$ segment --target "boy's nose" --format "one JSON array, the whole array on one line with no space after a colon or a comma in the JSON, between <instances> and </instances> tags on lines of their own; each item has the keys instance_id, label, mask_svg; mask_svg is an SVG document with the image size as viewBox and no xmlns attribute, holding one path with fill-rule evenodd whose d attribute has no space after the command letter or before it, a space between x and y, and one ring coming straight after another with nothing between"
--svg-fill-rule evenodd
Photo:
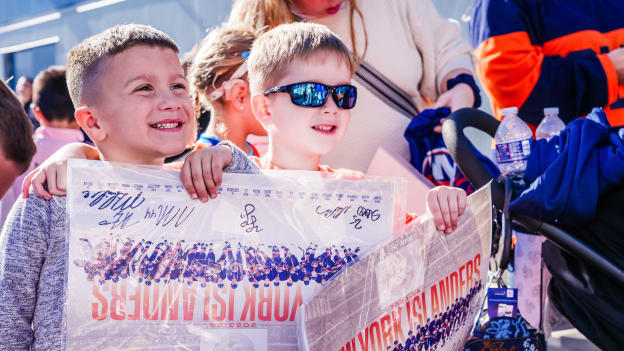
<instances>
[{"instance_id":1,"label":"boy's nose","mask_svg":"<svg viewBox=\"0 0 624 351\"><path fill-rule=\"evenodd\" d=\"M168 91L162 94L161 98L158 105L159 110L164 111L173 111L178 110L182 108L183 101L181 100L184 98L177 95L172 91Z\"/></svg>"},{"instance_id":2,"label":"boy's nose","mask_svg":"<svg viewBox=\"0 0 624 351\"><path fill-rule=\"evenodd\" d=\"M324 105L321 106L321 113L325 114L329 114L336 115L338 112L338 107L334 101L331 95L327 97L327 98Z\"/></svg>"}]
</instances>

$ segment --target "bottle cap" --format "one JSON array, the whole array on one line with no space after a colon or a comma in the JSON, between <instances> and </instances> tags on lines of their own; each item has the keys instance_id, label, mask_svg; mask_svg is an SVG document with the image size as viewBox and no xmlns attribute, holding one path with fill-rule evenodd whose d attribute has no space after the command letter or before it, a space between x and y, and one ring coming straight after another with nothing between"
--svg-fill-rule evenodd
<instances>
[{"instance_id":1,"label":"bottle cap","mask_svg":"<svg viewBox=\"0 0 624 351\"><path fill-rule=\"evenodd\" d=\"M548 108L544 108L544 114L545 116L552 115L558 115L559 113L559 108L557 107L546 107Z\"/></svg>"},{"instance_id":2,"label":"bottle cap","mask_svg":"<svg viewBox=\"0 0 624 351\"><path fill-rule=\"evenodd\" d=\"M515 107L510 107L502 109L501 112L502 115L505 116L517 115L518 111L518 108L514 106Z\"/></svg>"}]
</instances>

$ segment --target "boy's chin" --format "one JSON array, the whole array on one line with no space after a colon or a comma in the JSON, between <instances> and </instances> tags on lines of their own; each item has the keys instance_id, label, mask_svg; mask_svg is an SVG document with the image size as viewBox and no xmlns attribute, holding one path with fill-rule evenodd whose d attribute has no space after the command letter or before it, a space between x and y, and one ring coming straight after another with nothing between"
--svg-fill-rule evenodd
<instances>
[{"instance_id":1,"label":"boy's chin","mask_svg":"<svg viewBox=\"0 0 624 351\"><path fill-rule=\"evenodd\" d=\"M319 144L315 147L310 150L313 154L317 154L318 155L323 156L329 153L333 150L335 149L337 143L330 142L326 142L326 143Z\"/></svg>"},{"instance_id":2,"label":"boy's chin","mask_svg":"<svg viewBox=\"0 0 624 351\"><path fill-rule=\"evenodd\" d=\"M180 155L186 151L186 146L182 147L181 147L169 149L166 151L162 153L163 157L164 158L168 158Z\"/></svg>"}]
</instances>

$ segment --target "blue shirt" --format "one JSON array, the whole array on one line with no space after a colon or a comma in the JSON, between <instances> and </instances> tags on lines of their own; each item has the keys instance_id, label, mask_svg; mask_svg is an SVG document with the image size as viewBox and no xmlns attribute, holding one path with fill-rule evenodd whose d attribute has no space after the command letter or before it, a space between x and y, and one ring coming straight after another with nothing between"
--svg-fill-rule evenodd
<instances>
[{"instance_id":1,"label":"blue shirt","mask_svg":"<svg viewBox=\"0 0 624 351\"><path fill-rule=\"evenodd\" d=\"M202 133L198 139L197 142L201 144L209 144L213 146L218 144L218 143L222 141L222 140L217 137L213 135L208 134L207 130L206 132ZM260 156L255 148L251 143L247 142L246 142L251 152L246 154L249 156L253 156L260 157Z\"/></svg>"}]
</instances>

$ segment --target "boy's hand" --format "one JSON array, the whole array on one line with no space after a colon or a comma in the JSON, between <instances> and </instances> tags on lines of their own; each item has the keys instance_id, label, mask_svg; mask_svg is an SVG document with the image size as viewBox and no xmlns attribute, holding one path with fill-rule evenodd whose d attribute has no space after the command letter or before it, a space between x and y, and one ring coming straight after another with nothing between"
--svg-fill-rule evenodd
<instances>
[{"instance_id":1,"label":"boy's hand","mask_svg":"<svg viewBox=\"0 0 624 351\"><path fill-rule=\"evenodd\" d=\"M217 187L221 185L223 169L232 161L232 148L226 144L220 144L209 148L194 151L189 154L184 161L181 172L181 178L184 186L193 199L199 198L202 202L207 202L209 197L213 199L217 196Z\"/></svg>"},{"instance_id":2,"label":"boy's hand","mask_svg":"<svg viewBox=\"0 0 624 351\"><path fill-rule=\"evenodd\" d=\"M99 154L96 148L85 144L76 142L68 144L58 150L35 169L28 173L23 182L21 190L22 196L27 199L30 185L32 184L35 192L38 196L47 200L51 200L52 195L62 196L66 196L67 166L67 159L72 158L95 160L99 160ZM47 183L47 191L43 186Z\"/></svg>"},{"instance_id":3,"label":"boy's hand","mask_svg":"<svg viewBox=\"0 0 624 351\"><path fill-rule=\"evenodd\" d=\"M438 186L428 191L427 196L427 209L432 214L436 228L441 232L449 234L457 228L458 217L464 213L466 205L466 194L463 189L444 186Z\"/></svg>"},{"instance_id":4,"label":"boy's hand","mask_svg":"<svg viewBox=\"0 0 624 351\"><path fill-rule=\"evenodd\" d=\"M66 196L67 164L67 160L54 162L44 162L36 168L29 172L23 181L21 189L22 197L27 198L29 193L29 188L32 183L35 193L40 197L47 200L51 200L52 195L62 196ZM48 191L43 187L46 182L47 183Z\"/></svg>"}]
</instances>

